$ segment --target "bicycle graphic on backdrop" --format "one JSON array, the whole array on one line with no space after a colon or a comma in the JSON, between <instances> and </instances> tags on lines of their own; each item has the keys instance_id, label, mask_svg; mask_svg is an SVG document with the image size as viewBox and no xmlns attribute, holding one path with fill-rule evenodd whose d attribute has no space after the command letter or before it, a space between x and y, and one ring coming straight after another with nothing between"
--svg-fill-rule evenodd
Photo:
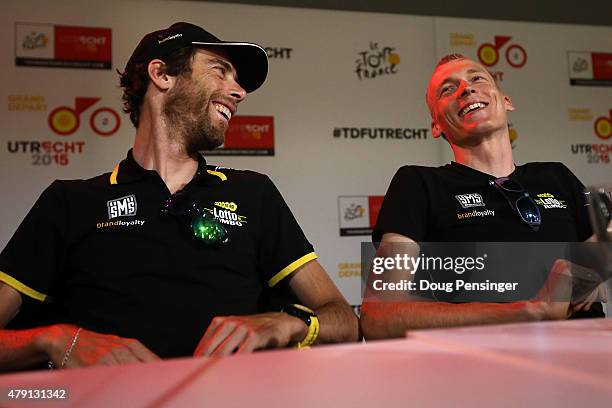
<instances>
[{"instance_id":1,"label":"bicycle graphic on backdrop","mask_svg":"<svg viewBox=\"0 0 612 408\"><path fill-rule=\"evenodd\" d=\"M499 61L502 48L509 42L512 37L510 36L494 36L494 43L484 43L479 46L477 53L478 57L481 63L486 66L489 67L496 65ZM518 44L510 44L505 50L504 55L507 63L514 68L521 68L527 63L527 54L524 48Z\"/></svg>"},{"instance_id":2,"label":"bicycle graphic on backdrop","mask_svg":"<svg viewBox=\"0 0 612 408\"><path fill-rule=\"evenodd\" d=\"M75 107L63 106L58 107L51 111L48 117L48 123L53 132L61 136L68 136L76 132L79 128L81 124L80 117L82 113L98 102L102 98L97 98L75 97ZM107 137L116 133L120 126L121 122L120 116L116 111L109 107L101 107L92 112L89 119L89 124L92 130L100 136Z\"/></svg>"}]
</instances>

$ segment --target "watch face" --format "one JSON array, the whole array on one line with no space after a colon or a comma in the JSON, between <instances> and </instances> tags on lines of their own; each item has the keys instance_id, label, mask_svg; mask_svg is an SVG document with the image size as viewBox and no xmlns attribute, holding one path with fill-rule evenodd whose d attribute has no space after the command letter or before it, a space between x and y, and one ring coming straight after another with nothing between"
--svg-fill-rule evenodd
<instances>
[{"instance_id":1,"label":"watch face","mask_svg":"<svg viewBox=\"0 0 612 408\"><path fill-rule=\"evenodd\" d=\"M311 317L309 316L303 316L305 317L300 317L305 323L308 326L310 326L311 322Z\"/></svg>"},{"instance_id":2,"label":"watch face","mask_svg":"<svg viewBox=\"0 0 612 408\"><path fill-rule=\"evenodd\" d=\"M305 322L309 327L311 323L311 317L316 315L309 309L300 305L289 305L282 309L286 313L292 316L299 318Z\"/></svg>"}]
</instances>

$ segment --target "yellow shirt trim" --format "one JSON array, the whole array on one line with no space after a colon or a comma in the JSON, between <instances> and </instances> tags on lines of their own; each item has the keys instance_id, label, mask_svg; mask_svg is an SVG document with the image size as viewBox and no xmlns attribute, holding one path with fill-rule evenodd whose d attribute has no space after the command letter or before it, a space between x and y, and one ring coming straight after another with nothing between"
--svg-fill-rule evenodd
<instances>
[{"instance_id":1,"label":"yellow shirt trim","mask_svg":"<svg viewBox=\"0 0 612 408\"><path fill-rule=\"evenodd\" d=\"M110 180L109 180L111 185L116 185L118 184L117 179L117 177L119 169L119 165L117 164L112 172L110 176ZM222 181L226 181L227 180L227 176L223 173L216 171L211 170L207 170L208 173L215 176L219 177Z\"/></svg>"},{"instance_id":2,"label":"yellow shirt trim","mask_svg":"<svg viewBox=\"0 0 612 408\"><path fill-rule=\"evenodd\" d=\"M110 176L110 183L111 185L115 185L118 184L117 181L117 177L119 169L119 165L117 164L114 169Z\"/></svg>"},{"instance_id":3,"label":"yellow shirt trim","mask_svg":"<svg viewBox=\"0 0 612 408\"><path fill-rule=\"evenodd\" d=\"M47 297L48 296L35 290L22 283L9 275L5 273L0 271L0 280L13 288L18 291L30 297L40 301L44 302Z\"/></svg>"},{"instance_id":4,"label":"yellow shirt trim","mask_svg":"<svg viewBox=\"0 0 612 408\"><path fill-rule=\"evenodd\" d=\"M227 176L223 173L216 171L211 170L207 170L208 173L212 175L214 175L218 177L223 181L225 181L227 180Z\"/></svg>"},{"instance_id":5,"label":"yellow shirt trim","mask_svg":"<svg viewBox=\"0 0 612 408\"><path fill-rule=\"evenodd\" d=\"M297 269L305 264L310 261L318 258L317 254L314 251L303 256L297 260L293 262L279 272L271 278L268 282L269 287L273 287L279 282Z\"/></svg>"}]
</instances>

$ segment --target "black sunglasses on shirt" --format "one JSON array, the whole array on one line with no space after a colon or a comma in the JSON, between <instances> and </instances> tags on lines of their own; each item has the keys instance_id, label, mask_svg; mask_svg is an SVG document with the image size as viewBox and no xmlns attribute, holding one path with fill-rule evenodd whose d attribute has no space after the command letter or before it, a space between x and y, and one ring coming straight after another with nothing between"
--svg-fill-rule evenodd
<instances>
[{"instance_id":1,"label":"black sunglasses on shirt","mask_svg":"<svg viewBox=\"0 0 612 408\"><path fill-rule=\"evenodd\" d=\"M162 215L171 215L188 222L193 236L198 240L209 246L225 245L231 242L227 231L216 218L196 202L188 201L182 189L168 198L165 202L160 211Z\"/></svg>"},{"instance_id":2,"label":"black sunglasses on shirt","mask_svg":"<svg viewBox=\"0 0 612 408\"><path fill-rule=\"evenodd\" d=\"M489 184L495 187L504 197L515 212L519 215L520 219L535 231L538 231L541 225L541 215L538 206L529 194L519 182L509 177L501 177L489 181Z\"/></svg>"}]
</instances>

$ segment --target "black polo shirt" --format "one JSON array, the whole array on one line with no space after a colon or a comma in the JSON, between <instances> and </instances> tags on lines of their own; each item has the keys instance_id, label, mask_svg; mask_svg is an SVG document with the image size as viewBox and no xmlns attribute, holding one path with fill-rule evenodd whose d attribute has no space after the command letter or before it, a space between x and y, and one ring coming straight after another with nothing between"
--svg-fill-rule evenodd
<instances>
[{"instance_id":1,"label":"black polo shirt","mask_svg":"<svg viewBox=\"0 0 612 408\"><path fill-rule=\"evenodd\" d=\"M317 257L278 190L267 176L254 172L207 166L204 158L200 157L197 173L183 191L185 197L216 217L228 232L231 241L225 246L208 246L193 237L187 220L161 213L162 207L171 194L157 172L141 168L134 160L131 152L112 172L87 180L56 181L45 190L0 255L0 279L28 297L50 304L47 308L38 307L33 323L70 322L95 331L137 338L160 356L166 357L191 355L213 317L220 315L242 315L256 313L263 288L275 285L301 266Z\"/></svg>"},{"instance_id":2,"label":"black polo shirt","mask_svg":"<svg viewBox=\"0 0 612 408\"><path fill-rule=\"evenodd\" d=\"M584 199L584 186L562 163L544 162L530 163L516 167L515 171L509 176L519 182L537 203L541 214L542 224L537 232L522 221L503 195L488 182L495 177L460 164L453 162L442 167L406 166L399 169L393 179L385 196L373 235L374 242L379 242L385 232L400 233L418 242L583 242L592 234Z\"/></svg>"},{"instance_id":3,"label":"black polo shirt","mask_svg":"<svg viewBox=\"0 0 612 408\"><path fill-rule=\"evenodd\" d=\"M372 237L374 242L380 242L384 233L398 233L418 242L582 242L592 234L584 197L584 186L566 166L557 162L536 162L518 166L509 176L519 182L537 203L541 216L541 227L536 231L522 221L503 195L489 183L495 177L458 163L452 162L441 167L404 166L397 171L386 193ZM595 304L589 312L578 312L574 317L594 317L603 316L602 304ZM527 280L533 277L522 277Z\"/></svg>"}]
</instances>

